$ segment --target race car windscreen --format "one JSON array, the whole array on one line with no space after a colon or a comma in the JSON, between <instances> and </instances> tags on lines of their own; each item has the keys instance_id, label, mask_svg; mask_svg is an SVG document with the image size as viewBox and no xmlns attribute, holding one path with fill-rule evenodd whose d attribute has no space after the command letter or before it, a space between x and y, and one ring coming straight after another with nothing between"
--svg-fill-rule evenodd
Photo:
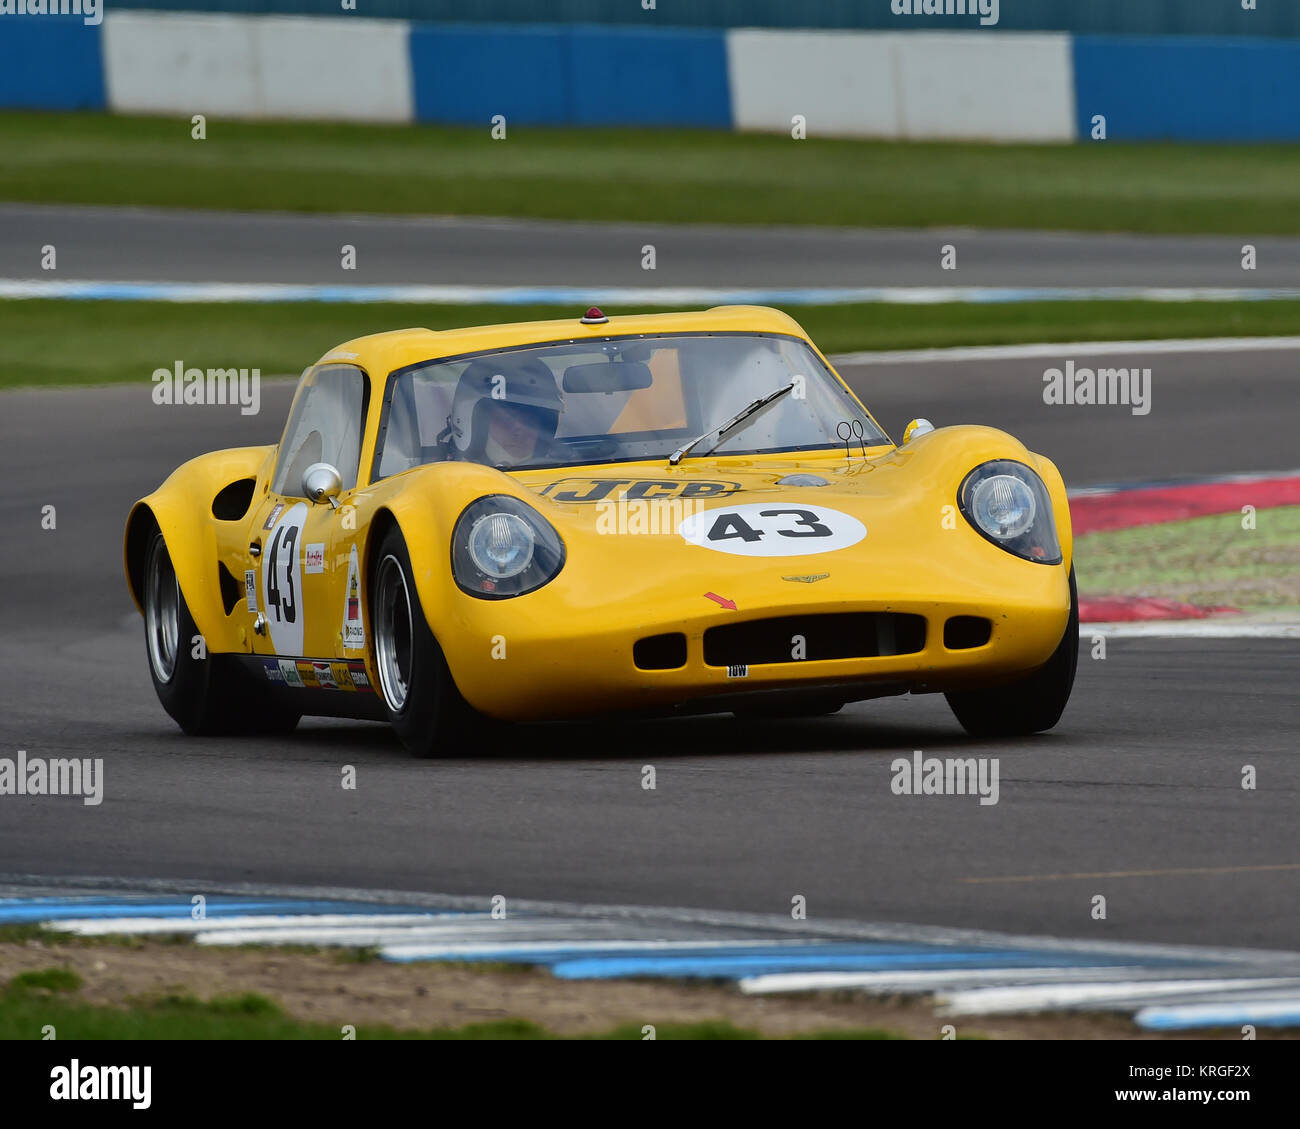
<instances>
[{"instance_id":1,"label":"race car windscreen","mask_svg":"<svg viewBox=\"0 0 1300 1129\"><path fill-rule=\"evenodd\" d=\"M705 431L720 427L752 402L790 384L794 388L729 432L719 443L710 436L686 457L808 451L843 445L836 431L841 422L859 420L867 447L888 442L803 340L779 335L703 334L658 336L556 343L431 362L404 369L392 377L377 459L376 480L432 461L469 460L509 470L666 458Z\"/></svg>"}]
</instances>

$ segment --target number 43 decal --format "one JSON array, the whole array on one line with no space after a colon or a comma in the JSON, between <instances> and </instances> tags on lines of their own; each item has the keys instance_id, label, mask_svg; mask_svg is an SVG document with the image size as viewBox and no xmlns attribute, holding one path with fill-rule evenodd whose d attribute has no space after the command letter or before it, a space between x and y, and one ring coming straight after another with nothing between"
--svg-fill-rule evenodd
<instances>
[{"instance_id":1,"label":"number 43 decal","mask_svg":"<svg viewBox=\"0 0 1300 1129\"><path fill-rule=\"evenodd\" d=\"M833 537L833 531L820 521L817 513L803 509L772 509L759 511L760 518L772 518L789 515L797 520L797 527L793 529L778 528L775 532L783 537ZM767 531L753 528L737 511L718 514L707 535L709 541L719 541L737 537L749 542L761 540Z\"/></svg>"},{"instance_id":2,"label":"number 43 decal","mask_svg":"<svg viewBox=\"0 0 1300 1129\"><path fill-rule=\"evenodd\" d=\"M273 651L278 655L297 656L303 653L304 618L302 602L302 534L308 511L306 503L296 503L283 512L271 532L263 555L262 576L262 600Z\"/></svg>"},{"instance_id":3,"label":"number 43 decal","mask_svg":"<svg viewBox=\"0 0 1300 1129\"><path fill-rule=\"evenodd\" d=\"M735 555L774 557L807 555L838 550L855 544L866 535L866 527L855 518L836 510L773 506L769 504L752 504L697 512L682 522L680 532L685 540L700 547Z\"/></svg>"}]
</instances>

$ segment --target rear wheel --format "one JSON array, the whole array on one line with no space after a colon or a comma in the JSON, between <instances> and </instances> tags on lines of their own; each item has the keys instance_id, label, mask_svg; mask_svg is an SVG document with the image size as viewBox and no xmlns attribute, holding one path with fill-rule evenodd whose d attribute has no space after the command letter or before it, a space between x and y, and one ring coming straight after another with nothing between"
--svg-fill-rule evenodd
<instances>
[{"instance_id":1,"label":"rear wheel","mask_svg":"<svg viewBox=\"0 0 1300 1129\"><path fill-rule=\"evenodd\" d=\"M143 591L146 650L155 691L164 709L189 736L231 733L283 733L293 730L301 716L272 700L269 689L263 689L239 670L230 656L209 654L185 602L162 533L156 531L146 553Z\"/></svg>"},{"instance_id":2,"label":"rear wheel","mask_svg":"<svg viewBox=\"0 0 1300 1129\"><path fill-rule=\"evenodd\" d=\"M948 693L946 698L956 717L968 734L975 737L1002 737L1027 735L1048 730L1057 724L1069 699L1077 667L1079 632L1078 598L1074 571L1071 567L1069 578L1071 605L1067 626L1058 647L1046 664L1036 672L1014 683L989 689Z\"/></svg>"},{"instance_id":3,"label":"rear wheel","mask_svg":"<svg viewBox=\"0 0 1300 1129\"><path fill-rule=\"evenodd\" d=\"M404 745L413 755L426 758L457 755L466 751L475 715L458 691L438 642L429 628L413 580L408 550L396 525L384 535L376 555L371 588L372 619L379 690L385 704L389 720Z\"/></svg>"}]
</instances>

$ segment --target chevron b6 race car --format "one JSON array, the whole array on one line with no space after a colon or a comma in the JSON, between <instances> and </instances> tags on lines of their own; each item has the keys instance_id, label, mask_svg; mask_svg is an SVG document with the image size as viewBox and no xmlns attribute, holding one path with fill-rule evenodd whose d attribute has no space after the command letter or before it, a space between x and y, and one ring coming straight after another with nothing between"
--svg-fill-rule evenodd
<instances>
[{"instance_id":1,"label":"chevron b6 race car","mask_svg":"<svg viewBox=\"0 0 1300 1129\"><path fill-rule=\"evenodd\" d=\"M909 692L943 692L964 729L976 736L1033 734L1056 724L1071 692L1077 657L1078 617L1066 490L1055 465L998 429L913 422L895 446L793 319L769 308L725 307L702 312L607 318L596 308L580 319L434 332L416 328L359 338L331 351L303 374L279 445L213 452L184 464L130 512L125 531L126 578L144 618L148 667L163 707L186 733L288 731L305 714L386 720L418 756L470 750L476 724L619 714L731 712L744 717L829 714L847 702Z\"/></svg>"}]
</instances>

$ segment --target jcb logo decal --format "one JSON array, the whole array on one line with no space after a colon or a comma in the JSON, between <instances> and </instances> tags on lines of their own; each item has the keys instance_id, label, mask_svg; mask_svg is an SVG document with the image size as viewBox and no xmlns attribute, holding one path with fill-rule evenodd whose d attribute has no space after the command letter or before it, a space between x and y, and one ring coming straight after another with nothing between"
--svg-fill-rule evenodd
<instances>
[{"instance_id":1,"label":"jcb logo decal","mask_svg":"<svg viewBox=\"0 0 1300 1129\"><path fill-rule=\"evenodd\" d=\"M740 491L740 484L732 482L696 480L684 482L674 480L567 478L549 484L542 488L541 493L555 502L568 503L592 503L606 501L671 499L669 498L698 499L721 497Z\"/></svg>"}]
</instances>

